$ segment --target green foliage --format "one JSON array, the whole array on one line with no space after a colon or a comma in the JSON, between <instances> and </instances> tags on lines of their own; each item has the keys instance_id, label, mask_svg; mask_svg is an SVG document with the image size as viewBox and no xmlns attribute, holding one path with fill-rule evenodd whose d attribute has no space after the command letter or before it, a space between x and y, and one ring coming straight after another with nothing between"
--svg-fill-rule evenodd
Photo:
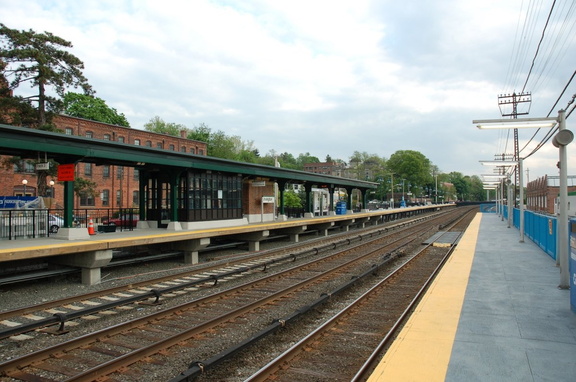
<instances>
[{"instance_id":1,"label":"green foliage","mask_svg":"<svg viewBox=\"0 0 576 382\"><path fill-rule=\"evenodd\" d=\"M88 195L95 197L99 194L97 190L98 184L90 180L79 177L74 179L74 192L77 196Z\"/></svg>"},{"instance_id":2,"label":"green foliage","mask_svg":"<svg viewBox=\"0 0 576 382\"><path fill-rule=\"evenodd\" d=\"M129 123L124 114L118 113L116 109L110 107L100 98L89 95L71 92L65 94L63 101L63 109L64 113L70 116L96 121L119 126L130 127Z\"/></svg>"},{"instance_id":3,"label":"green foliage","mask_svg":"<svg viewBox=\"0 0 576 382\"><path fill-rule=\"evenodd\" d=\"M185 125L173 123L168 123L163 120L158 116L154 116L149 122L144 125L145 130L157 133L169 135L174 136L180 136L180 131L184 130L188 131Z\"/></svg>"},{"instance_id":4,"label":"green foliage","mask_svg":"<svg viewBox=\"0 0 576 382\"><path fill-rule=\"evenodd\" d=\"M387 166L390 172L394 174L395 181L399 183L403 178L406 189L414 192L415 186L419 186L427 184L432 184L432 166L430 160L421 153L413 150L399 150L390 156L387 162Z\"/></svg>"},{"instance_id":5,"label":"green foliage","mask_svg":"<svg viewBox=\"0 0 576 382\"><path fill-rule=\"evenodd\" d=\"M350 173L358 179L372 181L378 181L387 173L386 160L375 154L370 154L366 152L361 152L355 151L350 158Z\"/></svg>"},{"instance_id":6,"label":"green foliage","mask_svg":"<svg viewBox=\"0 0 576 382\"><path fill-rule=\"evenodd\" d=\"M32 30L22 31L11 29L0 23L0 58L5 64L2 70L4 76L8 81L10 89L14 89L25 83L29 83L32 88L36 89L36 93L21 100L38 103L38 125L45 125L48 120L46 112L59 110L60 105L57 98L47 93L50 87L62 98L68 87L82 88L85 94L93 94L92 88L82 73L84 66L83 62L64 48L72 48L71 43L49 32L37 33Z\"/></svg>"},{"instance_id":7,"label":"green foliage","mask_svg":"<svg viewBox=\"0 0 576 382\"><path fill-rule=\"evenodd\" d=\"M202 122L201 124L188 131L187 138L205 142L207 146L208 155L214 157L250 163L260 163L260 158L258 150L254 146L252 141L243 141L240 136L230 136L221 130L214 132Z\"/></svg>"},{"instance_id":8,"label":"green foliage","mask_svg":"<svg viewBox=\"0 0 576 382\"><path fill-rule=\"evenodd\" d=\"M295 208L299 208L303 206L303 201L301 195L292 190L289 190L284 192L284 206L286 207Z\"/></svg>"},{"instance_id":9,"label":"green foliage","mask_svg":"<svg viewBox=\"0 0 576 382\"><path fill-rule=\"evenodd\" d=\"M188 131L188 139L191 139L203 142L208 142L210 139L211 130L208 126L203 123L202 122L199 126L195 126L193 129Z\"/></svg>"},{"instance_id":10,"label":"green foliage","mask_svg":"<svg viewBox=\"0 0 576 382\"><path fill-rule=\"evenodd\" d=\"M299 154L296 161L300 169L303 169L305 163L320 163L320 161L316 156L312 156L309 152L304 153L306 154Z\"/></svg>"}]
</instances>

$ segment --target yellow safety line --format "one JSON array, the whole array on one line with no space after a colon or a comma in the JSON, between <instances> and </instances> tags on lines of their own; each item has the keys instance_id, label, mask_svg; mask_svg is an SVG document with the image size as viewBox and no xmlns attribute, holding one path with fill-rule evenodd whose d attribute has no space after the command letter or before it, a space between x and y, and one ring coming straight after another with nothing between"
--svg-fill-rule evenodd
<instances>
[{"instance_id":1,"label":"yellow safety line","mask_svg":"<svg viewBox=\"0 0 576 382\"><path fill-rule=\"evenodd\" d=\"M457 329L474 256L482 214L478 213L458 243L457 247L417 307L415 311L374 372L367 382L396 381L424 381L429 382L444 381L446 374Z\"/></svg>"}]
</instances>

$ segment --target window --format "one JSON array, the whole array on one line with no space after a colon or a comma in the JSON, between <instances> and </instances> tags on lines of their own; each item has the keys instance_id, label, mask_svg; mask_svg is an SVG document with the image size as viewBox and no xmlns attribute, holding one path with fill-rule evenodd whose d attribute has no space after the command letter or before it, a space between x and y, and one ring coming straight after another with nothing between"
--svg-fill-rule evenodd
<instances>
[{"instance_id":1,"label":"window","mask_svg":"<svg viewBox=\"0 0 576 382\"><path fill-rule=\"evenodd\" d=\"M163 148L163 144L162 142L158 142L156 145L156 147L161 149Z\"/></svg>"},{"instance_id":2,"label":"window","mask_svg":"<svg viewBox=\"0 0 576 382\"><path fill-rule=\"evenodd\" d=\"M136 205L136 207L139 203L139 191L135 190L134 192L133 190L132 201L133 205Z\"/></svg>"},{"instance_id":3,"label":"window","mask_svg":"<svg viewBox=\"0 0 576 382\"><path fill-rule=\"evenodd\" d=\"M80 205L83 206L93 206L95 205L95 201L93 196L87 193L81 193L80 196Z\"/></svg>"},{"instance_id":4,"label":"window","mask_svg":"<svg viewBox=\"0 0 576 382\"><path fill-rule=\"evenodd\" d=\"M108 189L104 189L101 194L102 206L109 206L110 191Z\"/></svg>"},{"instance_id":5,"label":"window","mask_svg":"<svg viewBox=\"0 0 576 382\"><path fill-rule=\"evenodd\" d=\"M124 168L123 166L119 166L117 167L117 171L116 178L119 179L123 179L124 173Z\"/></svg>"},{"instance_id":6,"label":"window","mask_svg":"<svg viewBox=\"0 0 576 382\"><path fill-rule=\"evenodd\" d=\"M117 190L116 193L116 205L120 207L122 206L122 194L120 190Z\"/></svg>"},{"instance_id":7,"label":"window","mask_svg":"<svg viewBox=\"0 0 576 382\"><path fill-rule=\"evenodd\" d=\"M204 150L203 149L199 149L198 152L199 155L204 155Z\"/></svg>"},{"instance_id":8,"label":"window","mask_svg":"<svg viewBox=\"0 0 576 382\"><path fill-rule=\"evenodd\" d=\"M84 175L87 176L92 176L92 164L90 163L84 163Z\"/></svg>"},{"instance_id":9,"label":"window","mask_svg":"<svg viewBox=\"0 0 576 382\"><path fill-rule=\"evenodd\" d=\"M118 142L123 143L125 142L125 138L123 137L118 137Z\"/></svg>"},{"instance_id":10,"label":"window","mask_svg":"<svg viewBox=\"0 0 576 382\"><path fill-rule=\"evenodd\" d=\"M134 145L140 146L141 141L139 140L141 139L135 139L134 141Z\"/></svg>"},{"instance_id":11,"label":"window","mask_svg":"<svg viewBox=\"0 0 576 382\"><path fill-rule=\"evenodd\" d=\"M13 168L15 173L35 173L35 169L34 165L30 162L26 160L20 160L19 162L14 164Z\"/></svg>"},{"instance_id":12,"label":"window","mask_svg":"<svg viewBox=\"0 0 576 382\"><path fill-rule=\"evenodd\" d=\"M175 151L175 145L174 144L170 144L169 147L169 148L171 151Z\"/></svg>"},{"instance_id":13,"label":"window","mask_svg":"<svg viewBox=\"0 0 576 382\"><path fill-rule=\"evenodd\" d=\"M85 137L86 136L88 138L93 138L93 132L91 131L86 131Z\"/></svg>"},{"instance_id":14,"label":"window","mask_svg":"<svg viewBox=\"0 0 576 382\"><path fill-rule=\"evenodd\" d=\"M185 153L186 151L186 147L184 146L183 145L180 149L181 152Z\"/></svg>"},{"instance_id":15,"label":"window","mask_svg":"<svg viewBox=\"0 0 576 382\"><path fill-rule=\"evenodd\" d=\"M139 170L135 168L134 169L133 174L133 178L134 180L138 180L139 178Z\"/></svg>"},{"instance_id":16,"label":"window","mask_svg":"<svg viewBox=\"0 0 576 382\"><path fill-rule=\"evenodd\" d=\"M103 136L103 140L110 141L111 139L111 138L110 134L104 134Z\"/></svg>"},{"instance_id":17,"label":"window","mask_svg":"<svg viewBox=\"0 0 576 382\"><path fill-rule=\"evenodd\" d=\"M152 142L148 140L147 142L146 140L146 147L152 147Z\"/></svg>"},{"instance_id":18,"label":"window","mask_svg":"<svg viewBox=\"0 0 576 382\"><path fill-rule=\"evenodd\" d=\"M102 176L105 178L109 178L110 176L110 165L103 165L102 168Z\"/></svg>"},{"instance_id":19,"label":"window","mask_svg":"<svg viewBox=\"0 0 576 382\"><path fill-rule=\"evenodd\" d=\"M232 175L200 173L196 174L190 173L187 180L183 179L187 184L182 186L188 188L188 195L184 196L187 200L181 200L182 204L187 206L189 218L193 220L213 220L238 218L242 216L242 181L241 177Z\"/></svg>"},{"instance_id":20,"label":"window","mask_svg":"<svg viewBox=\"0 0 576 382\"><path fill-rule=\"evenodd\" d=\"M68 135L74 135L73 133L73 129L71 128L65 128L65 134Z\"/></svg>"},{"instance_id":21,"label":"window","mask_svg":"<svg viewBox=\"0 0 576 382\"><path fill-rule=\"evenodd\" d=\"M195 154L195 149L193 148L191 148L190 151L191 154Z\"/></svg>"}]
</instances>

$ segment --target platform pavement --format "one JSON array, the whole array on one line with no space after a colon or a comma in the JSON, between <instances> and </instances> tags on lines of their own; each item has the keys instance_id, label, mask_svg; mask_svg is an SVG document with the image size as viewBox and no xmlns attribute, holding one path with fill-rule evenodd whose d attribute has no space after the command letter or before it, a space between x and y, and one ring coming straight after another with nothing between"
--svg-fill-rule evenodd
<instances>
[{"instance_id":1,"label":"platform pavement","mask_svg":"<svg viewBox=\"0 0 576 382\"><path fill-rule=\"evenodd\" d=\"M560 274L554 260L528 239L520 244L518 229L508 227L496 214L479 214L467 230L454 253L370 378L369 382L392 381L446 381L450 382L499 381L539 381L569 382L576 381L576 314L570 310L570 291L558 289Z\"/></svg>"}]
</instances>

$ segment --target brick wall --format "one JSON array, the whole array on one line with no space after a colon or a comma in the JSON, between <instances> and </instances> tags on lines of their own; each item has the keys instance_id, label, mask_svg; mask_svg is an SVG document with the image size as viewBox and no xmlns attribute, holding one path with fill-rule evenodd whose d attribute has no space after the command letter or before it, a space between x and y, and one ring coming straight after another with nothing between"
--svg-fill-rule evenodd
<instances>
[{"instance_id":1,"label":"brick wall","mask_svg":"<svg viewBox=\"0 0 576 382\"><path fill-rule=\"evenodd\" d=\"M122 141L127 144L137 144L150 147L201 155L207 155L207 147L205 142L187 139L183 136L177 137L142 130L122 127L63 115L59 115L53 118L54 125L68 134L85 137L90 136L95 139L104 139L118 142ZM77 163L76 168L76 176L90 180L98 184L98 194L94 200L94 205L82 205L80 199L75 195L74 208L97 208L138 207L137 203L133 203L134 193L138 191L138 179L133 168L113 166L97 166L93 164ZM10 196L23 194L22 180L27 179L26 194L30 196L43 196L37 194L37 178L34 171L27 171L16 173L11 169L2 168L0 170L0 196ZM55 200L49 199L45 203L54 207L63 207L63 185L56 182L54 187L55 195ZM107 205L101 196L107 189L109 195ZM48 177L45 181L55 180ZM104 171L108 171L107 176Z\"/></svg>"}]
</instances>

